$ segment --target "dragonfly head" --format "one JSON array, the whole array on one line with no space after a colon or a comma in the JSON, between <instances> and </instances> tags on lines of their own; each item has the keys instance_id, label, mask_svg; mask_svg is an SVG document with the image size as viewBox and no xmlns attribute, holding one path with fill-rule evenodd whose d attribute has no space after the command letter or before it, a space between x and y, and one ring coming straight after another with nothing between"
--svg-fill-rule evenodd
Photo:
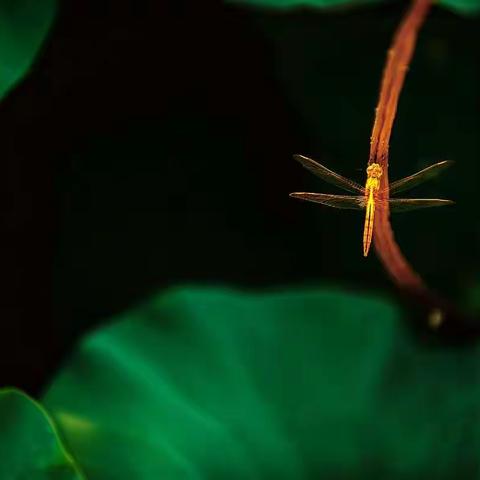
<instances>
[{"instance_id":1,"label":"dragonfly head","mask_svg":"<svg viewBox=\"0 0 480 480\"><path fill-rule=\"evenodd\" d=\"M374 178L378 179L382 176L383 170L381 166L377 163L371 163L367 168L367 177L370 178Z\"/></svg>"}]
</instances>

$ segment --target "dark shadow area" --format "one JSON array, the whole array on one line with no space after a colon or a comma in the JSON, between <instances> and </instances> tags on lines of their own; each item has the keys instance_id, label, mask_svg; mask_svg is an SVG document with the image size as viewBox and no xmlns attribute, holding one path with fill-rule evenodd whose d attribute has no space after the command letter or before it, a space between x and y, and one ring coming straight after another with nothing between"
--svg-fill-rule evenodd
<instances>
[{"instance_id":1,"label":"dark shadow area","mask_svg":"<svg viewBox=\"0 0 480 480\"><path fill-rule=\"evenodd\" d=\"M307 154L345 175L363 181L373 117L385 54L395 27L404 10L403 1L342 11L279 14L243 9L217 1L192 2L64 0L58 18L32 72L1 105L0 120L2 131L2 274L1 381L34 392L44 385L80 335L159 289L181 283L227 283L248 288L266 288L289 284L339 284L362 290L391 291L390 283L374 255L362 259L362 216L309 205L288 198L288 192L302 190L337 193L302 169L291 157L294 152ZM463 18L435 8L423 31L401 100L391 148L391 179L402 177L428 164L447 158L457 161L456 166L437 181L423 187L421 196L439 195L457 201L456 209L399 216L393 223L399 243L418 270L432 286L460 302L467 302L468 293L478 285L480 225L476 204L479 177L480 85L480 21Z\"/></svg>"}]
</instances>

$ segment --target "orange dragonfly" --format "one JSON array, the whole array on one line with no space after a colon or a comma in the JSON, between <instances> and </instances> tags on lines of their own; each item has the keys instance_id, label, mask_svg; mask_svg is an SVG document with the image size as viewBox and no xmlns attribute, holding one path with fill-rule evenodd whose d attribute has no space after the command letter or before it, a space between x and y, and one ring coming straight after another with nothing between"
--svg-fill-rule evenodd
<instances>
[{"instance_id":1,"label":"orange dragonfly","mask_svg":"<svg viewBox=\"0 0 480 480\"><path fill-rule=\"evenodd\" d=\"M315 175L334 185L357 195L335 195L318 193L298 192L290 193L291 197L322 204L336 208L361 210L366 209L363 239L363 252L365 258L368 254L372 239L375 208L381 201L380 179L384 170L378 163L372 163L367 168L367 178L365 187L332 171L308 157L301 155L294 155L294 158ZM454 162L448 161L443 161L432 165L414 174L389 184L389 195L412 188L434 177ZM443 199L389 198L388 202L391 211L396 212L407 211L415 209L453 204L453 201Z\"/></svg>"}]
</instances>

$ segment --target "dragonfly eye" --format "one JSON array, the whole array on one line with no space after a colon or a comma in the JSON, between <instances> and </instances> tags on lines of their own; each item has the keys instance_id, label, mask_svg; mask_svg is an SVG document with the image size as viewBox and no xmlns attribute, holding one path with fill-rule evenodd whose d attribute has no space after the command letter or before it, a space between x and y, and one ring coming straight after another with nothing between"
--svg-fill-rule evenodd
<instances>
[{"instance_id":1,"label":"dragonfly eye","mask_svg":"<svg viewBox=\"0 0 480 480\"><path fill-rule=\"evenodd\" d=\"M370 178L379 178L382 176L383 170L381 166L377 163L371 163L367 168L367 176Z\"/></svg>"}]
</instances>

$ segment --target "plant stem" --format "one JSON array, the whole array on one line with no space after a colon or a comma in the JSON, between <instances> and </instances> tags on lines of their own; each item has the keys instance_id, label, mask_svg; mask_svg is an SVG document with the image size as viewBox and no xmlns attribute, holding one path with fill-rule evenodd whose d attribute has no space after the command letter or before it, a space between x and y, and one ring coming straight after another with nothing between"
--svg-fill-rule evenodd
<instances>
[{"instance_id":1,"label":"plant stem","mask_svg":"<svg viewBox=\"0 0 480 480\"><path fill-rule=\"evenodd\" d=\"M383 74L380 93L371 140L369 163L379 163L383 169L380 192L383 200L388 200L389 194L388 168L389 142L401 90L403 86L407 70L413 54L419 29L423 24L432 4L432 0L414 0L394 36L392 46L388 53L387 61ZM480 330L480 323L473 322L462 315L453 307L429 289L405 258L395 240L390 222L388 201L379 202L374 224L374 244L376 252L393 281L412 299L424 306L424 319L429 319L431 326L447 328L450 332L452 320L456 320L454 330L462 335L466 332L472 333L472 327L475 331Z\"/></svg>"}]
</instances>

